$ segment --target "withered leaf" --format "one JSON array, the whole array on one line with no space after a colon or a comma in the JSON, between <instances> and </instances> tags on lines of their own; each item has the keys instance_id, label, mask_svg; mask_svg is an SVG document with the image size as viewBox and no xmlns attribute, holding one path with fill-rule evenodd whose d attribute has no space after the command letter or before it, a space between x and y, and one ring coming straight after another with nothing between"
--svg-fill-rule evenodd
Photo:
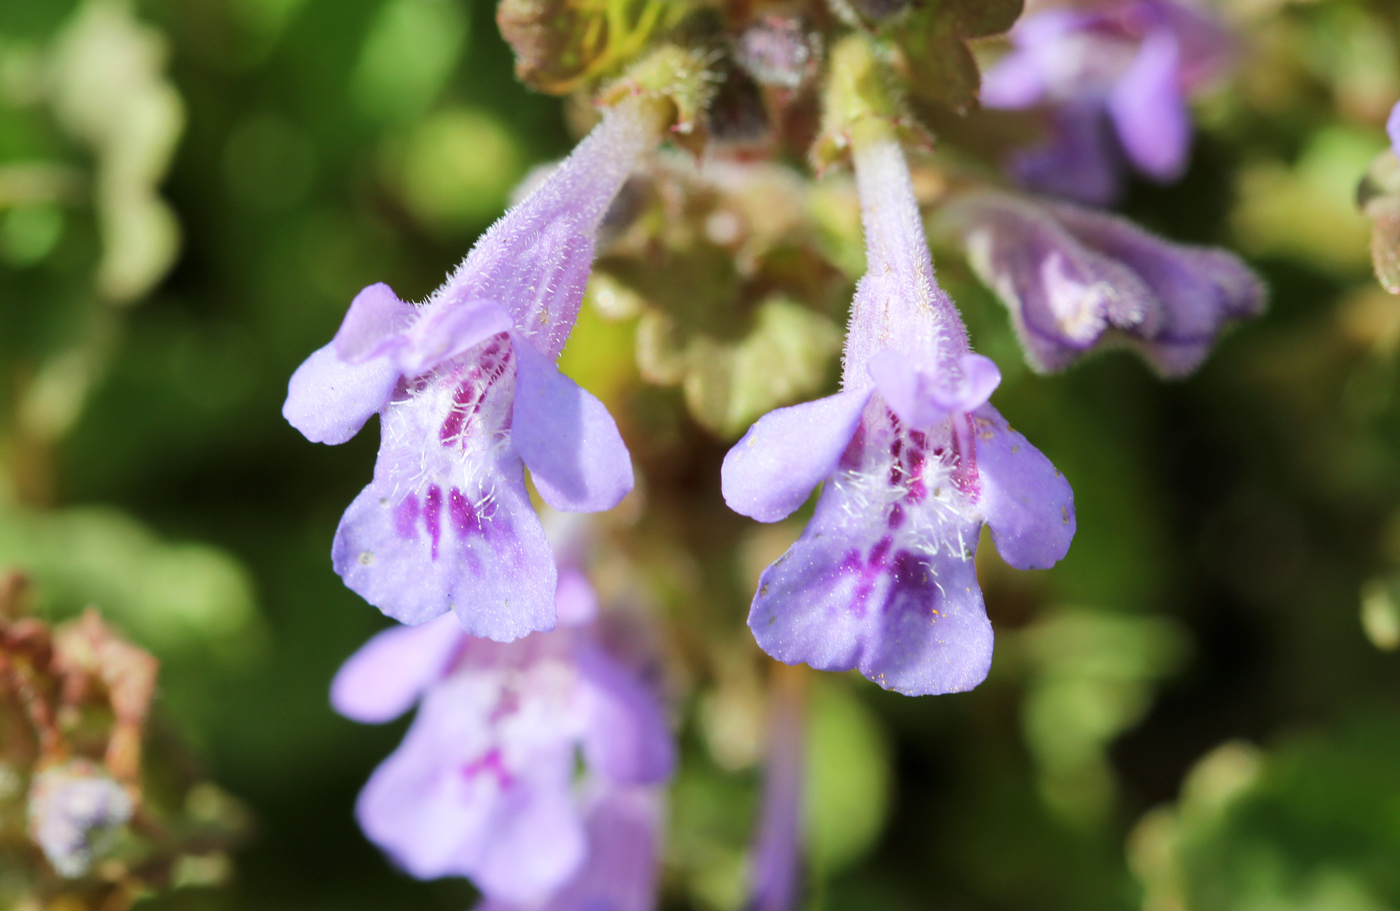
<instances>
[{"instance_id":1,"label":"withered leaf","mask_svg":"<svg viewBox=\"0 0 1400 911\"><path fill-rule=\"evenodd\" d=\"M607 23L597 5L575 0L501 0L497 10L497 23L502 35L515 53L515 72L518 79L533 88L550 94L564 94L572 90L586 75L590 67L605 52L608 36Z\"/></svg>"},{"instance_id":2,"label":"withered leaf","mask_svg":"<svg viewBox=\"0 0 1400 911\"><path fill-rule=\"evenodd\" d=\"M1400 295L1400 160L1388 149L1376 158L1358 189L1358 204L1373 224L1371 250L1375 272L1380 283L1390 293Z\"/></svg>"},{"instance_id":3,"label":"withered leaf","mask_svg":"<svg viewBox=\"0 0 1400 911\"><path fill-rule=\"evenodd\" d=\"M698 5L687 0L500 0L497 10L497 23L502 35L516 55L516 78L540 91L561 96L614 72L645 50L649 39L657 30L671 27L685 18Z\"/></svg>"},{"instance_id":4,"label":"withered leaf","mask_svg":"<svg viewBox=\"0 0 1400 911\"><path fill-rule=\"evenodd\" d=\"M1387 195L1372 199L1366 206L1366 213L1373 221L1371 249L1376 275L1382 286L1392 294L1400 295L1400 195Z\"/></svg>"}]
</instances>

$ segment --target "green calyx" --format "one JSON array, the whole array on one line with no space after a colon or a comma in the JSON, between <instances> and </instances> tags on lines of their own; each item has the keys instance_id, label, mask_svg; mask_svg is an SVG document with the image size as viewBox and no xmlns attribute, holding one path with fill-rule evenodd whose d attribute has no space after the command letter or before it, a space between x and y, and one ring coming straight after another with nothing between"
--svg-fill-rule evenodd
<instances>
[{"instance_id":1,"label":"green calyx","mask_svg":"<svg viewBox=\"0 0 1400 911\"><path fill-rule=\"evenodd\" d=\"M668 116L674 133L691 134L713 93L714 79L704 58L693 50L669 43L659 47L628 69L625 74L605 88L598 97L598 103L611 106L630 98L654 99L669 106Z\"/></svg>"},{"instance_id":2,"label":"green calyx","mask_svg":"<svg viewBox=\"0 0 1400 911\"><path fill-rule=\"evenodd\" d=\"M629 60L640 54L656 33L677 23L691 7L682 0L500 0L496 19L502 34L515 53L517 78L539 91L561 95L583 88L619 71Z\"/></svg>"},{"instance_id":3,"label":"green calyx","mask_svg":"<svg viewBox=\"0 0 1400 911\"><path fill-rule=\"evenodd\" d=\"M880 47L867 35L853 32L834 44L831 52L828 81L823 96L822 129L811 151L813 165L819 172L842 160L856 144L894 135L903 140L928 145L928 136L905 112L902 97L882 56Z\"/></svg>"}]
</instances>

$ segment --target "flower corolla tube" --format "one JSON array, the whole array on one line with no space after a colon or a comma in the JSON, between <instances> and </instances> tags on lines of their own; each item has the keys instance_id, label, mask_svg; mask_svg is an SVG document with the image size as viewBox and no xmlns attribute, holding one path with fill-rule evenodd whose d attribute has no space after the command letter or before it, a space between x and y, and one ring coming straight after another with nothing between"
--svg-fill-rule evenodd
<instances>
[{"instance_id":1,"label":"flower corolla tube","mask_svg":"<svg viewBox=\"0 0 1400 911\"><path fill-rule=\"evenodd\" d=\"M1396 157L1400 159L1400 103L1397 103L1392 109L1387 121L1387 133L1391 143L1391 148Z\"/></svg>"},{"instance_id":2,"label":"flower corolla tube","mask_svg":"<svg viewBox=\"0 0 1400 911\"><path fill-rule=\"evenodd\" d=\"M373 413L380 414L381 445L372 481L347 509L334 538L332 564L348 586L389 616L408 624L423 623L453 609L466 632L504 642L553 626L557 568L524 486L522 462L546 503L564 511L598 511L613 508L634 484L630 459L616 426L602 403L561 374L554 365L574 325L592 262L598 227L614 197L643 154L655 145L667 122L669 106L647 96L632 96L607 112L602 122L542 184L490 228L444 285L420 305L405 304L384 283L368 287L356 297L332 342L311 355L292 377L283 413L311 441L339 444L352 437Z\"/></svg>"},{"instance_id":3,"label":"flower corolla tube","mask_svg":"<svg viewBox=\"0 0 1400 911\"><path fill-rule=\"evenodd\" d=\"M805 677L799 672L787 670L778 674L770 692L769 720L766 730L768 742L757 836L751 852L749 896L746 911L792 911L800 906L803 892L803 803L805 779L805 754L807 749Z\"/></svg>"},{"instance_id":4,"label":"flower corolla tube","mask_svg":"<svg viewBox=\"0 0 1400 911\"><path fill-rule=\"evenodd\" d=\"M1044 110L1049 118L1049 135L1043 142L1016 155L1011 168L1020 182L1029 188L1094 204L1111 204L1121 191L1125 163L1152 179L1168 183L1180 178L1188 160L1193 130L1187 105L1190 95L1225 73L1234 57L1234 40L1212 14L1184 0L1117 0L1085 10L1052 9L1024 16L1010 34L1014 48L984 75L980 98L987 108Z\"/></svg>"},{"instance_id":5,"label":"flower corolla tube","mask_svg":"<svg viewBox=\"0 0 1400 911\"><path fill-rule=\"evenodd\" d=\"M596 597L582 574L570 568L561 573L558 589L559 628L508 644L467 636L449 616L415 627L399 626L378 634L346 662L332 683L332 704L343 716L369 723L389 721L419 702L416 716L399 748L375 770L356 803L356 815L365 834L414 877L470 876L492 909L588 907L587 900L609 898L621 911L644 910L654 888L660 788L674 766L674 747L659 697L637 672L607 649L595 631Z\"/></svg>"},{"instance_id":6,"label":"flower corolla tube","mask_svg":"<svg viewBox=\"0 0 1400 911\"><path fill-rule=\"evenodd\" d=\"M856 136L853 155L867 248L867 269L853 301L844 357L842 391L835 396L771 412L757 422L724 458L722 490L731 509L763 522L779 521L801 506L816 485L825 482L814 516L797 542L761 575L748 622L761 648L782 662L829 670L856 669L883 687L912 695L968 690L984 679L990 666L993 636L972 562L982 525L987 524L1000 555L1018 569L1047 568L1065 556L1076 525L1069 483L987 401L1001 377L993 362L972 352L958 312L936 281L904 154L888 128Z\"/></svg>"}]
</instances>

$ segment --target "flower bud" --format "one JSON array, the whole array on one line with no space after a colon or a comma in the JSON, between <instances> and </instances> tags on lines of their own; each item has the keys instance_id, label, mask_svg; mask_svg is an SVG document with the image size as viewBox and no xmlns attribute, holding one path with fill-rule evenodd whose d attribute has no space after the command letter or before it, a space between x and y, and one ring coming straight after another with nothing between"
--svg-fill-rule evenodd
<instances>
[{"instance_id":1,"label":"flower bud","mask_svg":"<svg viewBox=\"0 0 1400 911\"><path fill-rule=\"evenodd\" d=\"M797 89L812 75L819 48L817 37L806 29L800 17L770 15L749 26L735 39L734 56L739 65L761 84L788 89Z\"/></svg>"},{"instance_id":2,"label":"flower bud","mask_svg":"<svg viewBox=\"0 0 1400 911\"><path fill-rule=\"evenodd\" d=\"M64 878L83 877L110 847L118 830L129 821L134 811L134 803L127 790L93 764L81 759L44 770L35 776L29 795L28 814L30 836L39 846L54 869Z\"/></svg>"}]
</instances>

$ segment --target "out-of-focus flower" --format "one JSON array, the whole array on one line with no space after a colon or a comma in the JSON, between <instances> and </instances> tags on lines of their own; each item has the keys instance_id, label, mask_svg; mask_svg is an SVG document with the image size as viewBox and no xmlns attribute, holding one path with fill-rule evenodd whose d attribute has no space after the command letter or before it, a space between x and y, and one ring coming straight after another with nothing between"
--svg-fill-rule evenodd
<instances>
[{"instance_id":1,"label":"out-of-focus flower","mask_svg":"<svg viewBox=\"0 0 1400 911\"><path fill-rule=\"evenodd\" d=\"M1358 187L1357 204L1371 222L1371 252L1374 269L1378 280L1387 291L1393 294L1400 294L1400 102L1392 110L1387 121L1387 130L1391 143L1390 148L1376 156Z\"/></svg>"},{"instance_id":2,"label":"out-of-focus flower","mask_svg":"<svg viewBox=\"0 0 1400 911\"><path fill-rule=\"evenodd\" d=\"M796 89L813 76L820 47L816 33L811 31L801 17L790 14L769 14L760 18L738 35L733 45L736 63L762 84L788 89Z\"/></svg>"},{"instance_id":3,"label":"out-of-focus flower","mask_svg":"<svg viewBox=\"0 0 1400 911\"><path fill-rule=\"evenodd\" d=\"M653 864L610 840L614 837L652 845L651 797L628 795L628 788L661 782L671 774L675 752L658 698L630 669L604 649L589 630L596 611L595 595L581 574L569 569L560 576L557 605L562 628L506 645L468 636L448 616L417 627L397 627L379 634L347 661L332 685L332 703L342 715L365 722L389 721L421 699L418 713L402 744L373 774L357 802L357 816L366 834L416 877L470 876L495 907L536 906L570 887L584 895L614 887L628 895L645 885L639 869ZM584 801L575 793L579 759L585 768ZM627 869L627 882L610 883Z\"/></svg>"},{"instance_id":4,"label":"out-of-focus flower","mask_svg":"<svg viewBox=\"0 0 1400 911\"><path fill-rule=\"evenodd\" d=\"M1187 166L1192 130L1187 104L1188 96L1225 72L1233 56L1232 36L1209 13L1183 0L1117 0L1088 10L1049 10L1024 17L1011 32L1014 49L984 75L981 98L986 107L1009 109L1042 108L1050 115L1050 134L1042 144L1017 154L1011 165L1017 179L1030 188L1097 204L1111 203L1121 190L1125 160L1141 173L1160 182L1176 181Z\"/></svg>"},{"instance_id":5,"label":"out-of-focus flower","mask_svg":"<svg viewBox=\"0 0 1400 911\"><path fill-rule=\"evenodd\" d=\"M386 284L373 285L357 295L332 343L315 352L292 376L283 415L311 441L345 442L377 411L381 417L381 445L373 482L349 505L331 549L334 566L349 587L396 620L418 624L453 609L467 632L505 642L553 626L556 567L525 489L522 461L547 504L570 511L600 511L614 506L633 486L630 459L614 423L601 402L565 377L553 366L575 322L592 260L598 224L639 158L657 142L671 110L670 103L646 94L623 99L550 177L487 232L448 281L420 306L402 303Z\"/></svg>"},{"instance_id":6,"label":"out-of-focus flower","mask_svg":"<svg viewBox=\"0 0 1400 911\"><path fill-rule=\"evenodd\" d=\"M768 745L761 812L751 871L751 891L746 911L791 911L799 905L801 878L805 734L805 672L782 669L776 674L771 699Z\"/></svg>"},{"instance_id":7,"label":"out-of-focus flower","mask_svg":"<svg viewBox=\"0 0 1400 911\"><path fill-rule=\"evenodd\" d=\"M989 668L993 640L972 561L982 524L988 524L1001 556L1017 568L1047 568L1065 555L1076 525L1068 482L986 402L1001 377L993 362L970 351L965 329L952 302L937 285L906 161L888 122L869 117L852 130L851 143L866 235L868 270L856 291L846 343L842 393L771 413L759 420L728 454L723 465L723 493L730 508L761 521L778 521L799 507L818 483L826 482L814 516L799 541L762 574L748 621L761 647L780 661L836 671L855 667L882 687L913 695L967 690L981 682Z\"/></svg>"},{"instance_id":8,"label":"out-of-focus flower","mask_svg":"<svg viewBox=\"0 0 1400 911\"><path fill-rule=\"evenodd\" d=\"M188 866L206 864L203 882L212 884L232 870L226 852L247 828L246 816L238 801L209 782L192 779L188 758L168 735L148 743L155 756L156 778L143 749L158 671L157 659L109 627L94 606L55 627L31 615L27 576L17 572L0 572L0 813L6 820L0 827L0 908L128 908L134 897L181 878Z\"/></svg>"},{"instance_id":9,"label":"out-of-focus flower","mask_svg":"<svg viewBox=\"0 0 1400 911\"><path fill-rule=\"evenodd\" d=\"M1387 131L1392 145L1392 149L1397 158L1400 158L1400 103L1397 103L1392 110L1387 122Z\"/></svg>"},{"instance_id":10,"label":"out-of-focus flower","mask_svg":"<svg viewBox=\"0 0 1400 911\"><path fill-rule=\"evenodd\" d=\"M662 789L657 787L608 785L595 788L582 799L588 849L586 859L572 879L542 902L526 904L490 897L477 906L476 911L648 911L655 907L662 820Z\"/></svg>"},{"instance_id":11,"label":"out-of-focus flower","mask_svg":"<svg viewBox=\"0 0 1400 911\"><path fill-rule=\"evenodd\" d=\"M940 218L963 237L972 268L1007 306L1031 367L1043 371L1062 370L1088 351L1117 344L1135 348L1159 373L1173 378L1188 374L1200 366L1226 323L1259 315L1265 306L1265 288L1248 266L1223 249L1176 244L1153 235L1122 218L1069 204L990 191L977 191L954 198L941 209Z\"/></svg>"},{"instance_id":12,"label":"out-of-focus flower","mask_svg":"<svg viewBox=\"0 0 1400 911\"><path fill-rule=\"evenodd\" d=\"M128 790L93 763L83 760L74 760L59 766L49 768L35 775L29 794L28 813L30 834L55 870L64 878L83 877L108 848L118 832L131 818L136 806Z\"/></svg>"}]
</instances>

